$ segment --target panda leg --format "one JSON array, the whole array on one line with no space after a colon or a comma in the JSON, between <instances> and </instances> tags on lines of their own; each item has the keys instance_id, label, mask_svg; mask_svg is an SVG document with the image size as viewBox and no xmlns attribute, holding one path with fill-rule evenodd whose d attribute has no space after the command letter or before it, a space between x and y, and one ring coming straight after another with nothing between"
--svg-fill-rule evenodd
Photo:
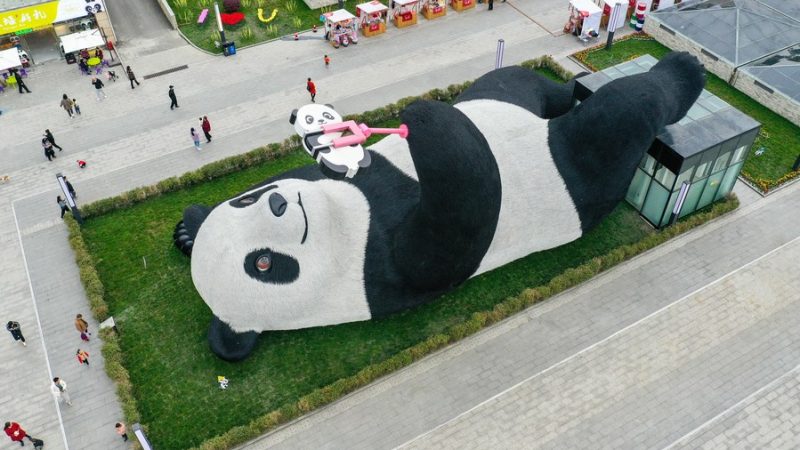
<instances>
[{"instance_id":1,"label":"panda leg","mask_svg":"<svg viewBox=\"0 0 800 450\"><path fill-rule=\"evenodd\" d=\"M232 330L228 324L222 321L216 316L214 316L209 327L208 338L209 343L213 352L222 359L231 362L235 362L245 359L252 351L256 344L260 333L253 331L242 333L238 333Z\"/></svg>"}]
</instances>

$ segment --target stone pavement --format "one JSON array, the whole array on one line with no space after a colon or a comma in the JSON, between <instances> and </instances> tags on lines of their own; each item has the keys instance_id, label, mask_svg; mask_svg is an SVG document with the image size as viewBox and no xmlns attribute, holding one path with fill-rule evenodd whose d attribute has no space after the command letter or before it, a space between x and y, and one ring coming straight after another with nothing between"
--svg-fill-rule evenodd
<instances>
[{"instance_id":1,"label":"stone pavement","mask_svg":"<svg viewBox=\"0 0 800 450\"><path fill-rule=\"evenodd\" d=\"M755 447L796 448L800 441L796 383L800 354L800 280L796 274L800 245L799 211L800 183L693 231L432 356L243 447L250 449L283 448L379 449L386 448L605 448L724 447L724 443L740 444L740 436Z\"/></svg>"},{"instance_id":2,"label":"stone pavement","mask_svg":"<svg viewBox=\"0 0 800 450\"><path fill-rule=\"evenodd\" d=\"M113 423L122 418L112 384L104 375L99 341L88 343L92 367L79 367L73 353L82 344L72 324L75 313L85 313L95 331L98 325L92 322L55 201L55 172L67 174L80 194L79 203L87 203L202 166L208 162L280 140L294 133L287 120L290 109L307 102L304 81L309 75L317 82L320 100L333 103L343 113L364 111L432 88L472 79L492 68L497 38L505 38L507 65L549 53L568 64L564 57L583 46L570 36L554 37L514 7L524 3L512 0L488 15L483 7L402 30L394 30L378 38L362 40L356 47L336 51L321 41L276 42L248 49L231 58L210 57L186 45L160 39L158 30L127 23L117 28L123 62L132 66L143 84L132 91L125 79L105 85L109 100L96 104L88 77L80 76L74 67L55 61L35 67L27 83L34 93L22 95L10 91L0 96L0 174L10 174L12 182L0 185L0 289L3 295L2 318L19 321L28 340L28 347L15 346L8 337L0 342L7 355L2 364L0 403L6 419L18 421L32 434L45 440L48 448L105 450L124 447L113 431ZM214 142L199 152L192 150L188 130L204 114L212 120ZM68 381L75 406L57 406L48 389L53 375ZM44 129L49 127L64 150L53 163L44 160L39 141ZM78 98L84 115L71 120L57 105L62 93ZM175 84L181 109L168 110L167 85ZM186 64L188 69L144 80L144 76ZM540 11L564 8L562 0L545 0ZM146 9L111 0L108 8L129 7L137 14ZM332 65L327 71L321 61L324 53L332 55ZM78 157L89 162L88 168L80 171L74 165ZM145 17L125 17L117 20L149 20Z\"/></svg>"}]
</instances>

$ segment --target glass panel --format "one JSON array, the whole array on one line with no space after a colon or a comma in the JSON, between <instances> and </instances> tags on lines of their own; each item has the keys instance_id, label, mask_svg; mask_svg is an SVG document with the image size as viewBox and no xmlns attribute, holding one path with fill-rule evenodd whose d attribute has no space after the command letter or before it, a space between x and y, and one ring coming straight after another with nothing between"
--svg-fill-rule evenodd
<instances>
[{"instance_id":1,"label":"glass panel","mask_svg":"<svg viewBox=\"0 0 800 450\"><path fill-rule=\"evenodd\" d=\"M744 159L751 144L747 142L747 144L739 146L735 151L731 160L730 164L734 164Z\"/></svg>"},{"instance_id":2,"label":"glass panel","mask_svg":"<svg viewBox=\"0 0 800 450\"><path fill-rule=\"evenodd\" d=\"M711 203L714 199L722 178L725 172L719 172L710 176L709 176L707 185L697 205L696 210L704 207Z\"/></svg>"},{"instance_id":3,"label":"glass panel","mask_svg":"<svg viewBox=\"0 0 800 450\"><path fill-rule=\"evenodd\" d=\"M693 184L690 188L685 201L682 207L679 217L682 217L695 211L695 207L698 200L706 184L707 180L703 180Z\"/></svg>"},{"instance_id":4,"label":"glass panel","mask_svg":"<svg viewBox=\"0 0 800 450\"><path fill-rule=\"evenodd\" d=\"M693 180L696 181L705 177L706 177L709 171L710 167L710 163L708 162L704 162L698 165L694 175Z\"/></svg>"},{"instance_id":5,"label":"glass panel","mask_svg":"<svg viewBox=\"0 0 800 450\"><path fill-rule=\"evenodd\" d=\"M717 158L715 162L711 172L714 173L718 172L726 168L731 152L729 151L720 154Z\"/></svg>"},{"instance_id":6,"label":"glass panel","mask_svg":"<svg viewBox=\"0 0 800 450\"><path fill-rule=\"evenodd\" d=\"M637 211L640 210L646 193L652 179L640 169L637 169L626 196L626 200L634 206Z\"/></svg>"},{"instance_id":7,"label":"glass panel","mask_svg":"<svg viewBox=\"0 0 800 450\"><path fill-rule=\"evenodd\" d=\"M661 222L659 225L659 227L667 225L671 216L673 209L679 195L679 184L678 186L678 190L672 193L668 203Z\"/></svg>"},{"instance_id":8,"label":"glass panel","mask_svg":"<svg viewBox=\"0 0 800 450\"><path fill-rule=\"evenodd\" d=\"M671 190L676 177L675 174L664 166L659 164L659 168L656 172L654 179L656 180L664 186L669 190Z\"/></svg>"},{"instance_id":9,"label":"glass panel","mask_svg":"<svg viewBox=\"0 0 800 450\"><path fill-rule=\"evenodd\" d=\"M664 188L656 183L652 183L642 210L642 214L653 224L660 224L665 207L670 193Z\"/></svg>"},{"instance_id":10,"label":"glass panel","mask_svg":"<svg viewBox=\"0 0 800 450\"><path fill-rule=\"evenodd\" d=\"M643 169L648 175L653 175L656 164L656 160L651 156L649 154L645 154L645 155L641 162L639 167Z\"/></svg>"},{"instance_id":11,"label":"glass panel","mask_svg":"<svg viewBox=\"0 0 800 450\"><path fill-rule=\"evenodd\" d=\"M715 198L715 201L720 199L730 193L736 181L738 175L742 167L743 163L739 163L735 165L730 167L729 167L725 173L723 178L718 192Z\"/></svg>"},{"instance_id":12,"label":"glass panel","mask_svg":"<svg viewBox=\"0 0 800 450\"><path fill-rule=\"evenodd\" d=\"M690 167L682 172L677 178L676 182L674 186L673 190L676 191L680 190L680 187L683 182L689 180L692 174L693 167Z\"/></svg>"}]
</instances>

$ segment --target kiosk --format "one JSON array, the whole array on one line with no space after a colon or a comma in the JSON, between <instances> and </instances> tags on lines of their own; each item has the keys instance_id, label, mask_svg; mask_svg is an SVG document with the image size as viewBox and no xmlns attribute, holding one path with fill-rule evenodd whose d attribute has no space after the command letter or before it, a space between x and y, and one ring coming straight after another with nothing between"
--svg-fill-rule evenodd
<instances>
[{"instance_id":1,"label":"kiosk","mask_svg":"<svg viewBox=\"0 0 800 450\"><path fill-rule=\"evenodd\" d=\"M393 20L396 26L400 28L416 24L417 23L417 19L419 4L419 0L393 0L394 8L392 12Z\"/></svg>"},{"instance_id":2,"label":"kiosk","mask_svg":"<svg viewBox=\"0 0 800 450\"><path fill-rule=\"evenodd\" d=\"M423 0L422 13L425 18L429 20L446 15L446 4L445 0Z\"/></svg>"},{"instance_id":3,"label":"kiosk","mask_svg":"<svg viewBox=\"0 0 800 450\"><path fill-rule=\"evenodd\" d=\"M323 15L325 22L325 37L335 49L341 46L347 47L350 43L357 44L357 39L356 18L353 14L343 9L325 13Z\"/></svg>"},{"instance_id":4,"label":"kiosk","mask_svg":"<svg viewBox=\"0 0 800 450\"><path fill-rule=\"evenodd\" d=\"M467 9L474 8L476 0L451 0L451 6L457 11L462 11Z\"/></svg>"},{"instance_id":5,"label":"kiosk","mask_svg":"<svg viewBox=\"0 0 800 450\"><path fill-rule=\"evenodd\" d=\"M570 4L569 9L570 13L570 17L564 28L564 32L573 34L577 36L582 37L589 35L593 32L596 34L599 30L602 13L602 9L589 0L570 0Z\"/></svg>"},{"instance_id":6,"label":"kiosk","mask_svg":"<svg viewBox=\"0 0 800 450\"><path fill-rule=\"evenodd\" d=\"M363 35L369 37L386 32L386 22L388 15L388 7L377 0L366 3L363 3L356 6L356 14Z\"/></svg>"}]
</instances>

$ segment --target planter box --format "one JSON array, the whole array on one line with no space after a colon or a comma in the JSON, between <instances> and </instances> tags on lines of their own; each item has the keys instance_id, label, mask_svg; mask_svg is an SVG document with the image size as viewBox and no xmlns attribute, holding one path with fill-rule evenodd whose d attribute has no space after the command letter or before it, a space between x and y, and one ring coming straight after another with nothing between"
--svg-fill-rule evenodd
<instances>
[{"instance_id":1,"label":"planter box","mask_svg":"<svg viewBox=\"0 0 800 450\"><path fill-rule=\"evenodd\" d=\"M385 23L381 22L374 25L366 25L361 28L362 34L367 37L375 36L383 33L386 31L386 27Z\"/></svg>"},{"instance_id":2,"label":"planter box","mask_svg":"<svg viewBox=\"0 0 800 450\"><path fill-rule=\"evenodd\" d=\"M443 6L436 8L431 7L427 4L423 9L422 13L425 18L430 20L447 15L446 14L446 6Z\"/></svg>"},{"instance_id":3,"label":"planter box","mask_svg":"<svg viewBox=\"0 0 800 450\"><path fill-rule=\"evenodd\" d=\"M459 12L467 9L474 8L476 4L476 0L452 0L451 4L454 9Z\"/></svg>"}]
</instances>

